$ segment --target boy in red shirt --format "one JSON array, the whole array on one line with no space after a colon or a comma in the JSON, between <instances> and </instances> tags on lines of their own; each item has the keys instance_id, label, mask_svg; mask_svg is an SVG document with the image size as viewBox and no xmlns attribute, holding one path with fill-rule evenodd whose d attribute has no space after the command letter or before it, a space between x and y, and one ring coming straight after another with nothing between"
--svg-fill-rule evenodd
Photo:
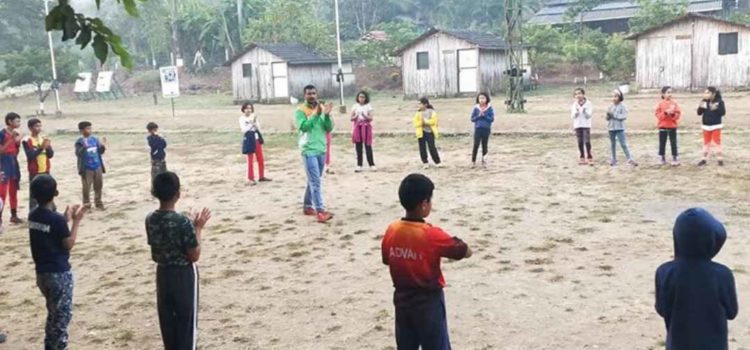
<instances>
[{"instance_id":1,"label":"boy in red shirt","mask_svg":"<svg viewBox=\"0 0 750 350\"><path fill-rule=\"evenodd\" d=\"M18 216L17 212L18 202L17 197L21 176L19 164L17 158L21 145L21 141L23 137L18 130L21 124L21 117L16 113L10 112L5 117L6 128L0 131L0 169L3 171L0 174L0 197L4 202L9 198L11 211L11 223L15 224L19 224L23 222ZM0 225L2 225L2 211L0 211Z\"/></svg>"},{"instance_id":2,"label":"boy in red shirt","mask_svg":"<svg viewBox=\"0 0 750 350\"><path fill-rule=\"evenodd\" d=\"M441 229L425 222L424 218L430 215L432 207L431 201L434 185L430 179L420 174L410 174L402 182L399 189L399 199L406 212L405 217L391 224L383 238L381 248L383 263L389 266L391 276L395 287L394 302L396 313L396 342L399 350L417 350L421 346L423 350L450 350L450 344L447 326L445 304L443 290L445 283L440 267L440 261L442 257L458 260L470 257L473 253L461 239L451 236Z\"/></svg>"}]
</instances>

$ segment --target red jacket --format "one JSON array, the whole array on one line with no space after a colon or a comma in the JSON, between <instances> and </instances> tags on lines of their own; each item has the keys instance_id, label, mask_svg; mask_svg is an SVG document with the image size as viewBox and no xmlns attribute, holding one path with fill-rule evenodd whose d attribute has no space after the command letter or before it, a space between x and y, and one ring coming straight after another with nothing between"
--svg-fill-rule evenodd
<instances>
[{"instance_id":1,"label":"red jacket","mask_svg":"<svg viewBox=\"0 0 750 350\"><path fill-rule=\"evenodd\" d=\"M681 117L681 111L676 101L673 99L671 100L662 100L658 105L655 112L655 115L658 121L657 128L664 129L676 129L679 121Z\"/></svg>"}]
</instances>

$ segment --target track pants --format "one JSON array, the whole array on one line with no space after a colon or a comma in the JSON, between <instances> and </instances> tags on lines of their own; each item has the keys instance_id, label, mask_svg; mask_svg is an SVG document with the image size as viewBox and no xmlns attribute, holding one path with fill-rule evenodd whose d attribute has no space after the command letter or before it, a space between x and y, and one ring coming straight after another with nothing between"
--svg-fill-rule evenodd
<instances>
[{"instance_id":1,"label":"track pants","mask_svg":"<svg viewBox=\"0 0 750 350\"><path fill-rule=\"evenodd\" d=\"M161 332L165 350L195 350L197 341L197 319L199 291L198 286L198 270L195 264L183 266L176 266L158 265L156 277L157 291L157 305Z\"/></svg>"}]
</instances>

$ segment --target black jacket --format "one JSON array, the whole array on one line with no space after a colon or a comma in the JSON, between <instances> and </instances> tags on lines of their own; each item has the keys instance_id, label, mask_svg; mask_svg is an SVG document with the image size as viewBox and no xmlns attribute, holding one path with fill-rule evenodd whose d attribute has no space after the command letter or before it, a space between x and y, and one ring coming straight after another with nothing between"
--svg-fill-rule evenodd
<instances>
[{"instance_id":1,"label":"black jacket","mask_svg":"<svg viewBox=\"0 0 750 350\"><path fill-rule=\"evenodd\" d=\"M729 268L711 260L720 250L726 239L726 232L723 225L705 210L693 208L686 211L678 217L673 233L675 254L674 260L661 265L656 272L656 311L664 318L667 331L666 350L728 350L728 338L727 321L735 318L738 312L738 304L733 274Z\"/></svg>"},{"instance_id":2,"label":"black jacket","mask_svg":"<svg viewBox=\"0 0 750 350\"><path fill-rule=\"evenodd\" d=\"M697 114L702 116L702 125L709 126L719 125L722 124L722 120L724 115L726 114L724 101L720 99L721 100L715 101L702 100L701 105L697 110ZM710 105L714 103L718 104L717 108L714 110L704 108L702 104L707 103Z\"/></svg>"}]
</instances>

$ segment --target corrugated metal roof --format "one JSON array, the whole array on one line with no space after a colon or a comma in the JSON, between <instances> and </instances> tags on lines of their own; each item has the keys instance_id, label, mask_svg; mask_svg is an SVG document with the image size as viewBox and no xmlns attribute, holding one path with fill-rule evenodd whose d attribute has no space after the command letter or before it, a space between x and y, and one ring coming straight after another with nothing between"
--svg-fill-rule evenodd
<instances>
[{"instance_id":1,"label":"corrugated metal roof","mask_svg":"<svg viewBox=\"0 0 750 350\"><path fill-rule=\"evenodd\" d=\"M229 65L256 47L265 50L282 59L291 65L310 64L314 64L337 63L337 58L335 57L322 54L303 44L297 43L257 43L250 46L243 51L239 53L224 65ZM351 61L350 57L343 60L346 61Z\"/></svg>"},{"instance_id":2,"label":"corrugated metal roof","mask_svg":"<svg viewBox=\"0 0 750 350\"><path fill-rule=\"evenodd\" d=\"M599 5L582 15L583 23L590 22L632 18L637 13L639 6L633 1L617 0L619 1L609 1ZM554 0L549 2L528 21L533 24L548 24L553 25L566 23L565 14L570 5L577 1L568 0ZM722 10L722 0L688 0L688 12L693 13L700 13L713 12ZM575 21L582 21L580 17Z\"/></svg>"},{"instance_id":3,"label":"corrugated metal roof","mask_svg":"<svg viewBox=\"0 0 750 350\"><path fill-rule=\"evenodd\" d=\"M468 42L480 49L491 50L503 50L507 49L507 45L504 39L493 34L475 31L447 30L432 28L414 40L396 51L394 55L399 55L407 49L428 37L441 32L446 34Z\"/></svg>"}]
</instances>

